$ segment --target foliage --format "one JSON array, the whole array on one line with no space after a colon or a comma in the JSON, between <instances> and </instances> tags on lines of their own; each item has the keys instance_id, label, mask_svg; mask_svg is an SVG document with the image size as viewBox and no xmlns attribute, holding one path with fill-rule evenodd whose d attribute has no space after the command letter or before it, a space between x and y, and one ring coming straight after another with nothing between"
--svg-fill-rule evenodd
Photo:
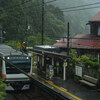
<instances>
[{"instance_id":1,"label":"foliage","mask_svg":"<svg viewBox=\"0 0 100 100\"><path fill-rule=\"evenodd\" d=\"M27 37L28 46L30 47L34 47L36 45L41 45L41 33L37 33L39 34L35 36L31 36ZM9 41L5 41L5 44L8 45L17 50L19 50L18 45L20 45L16 42L18 41L11 40ZM50 37L44 36L44 44L46 45L50 45L56 41L53 39L48 38ZM20 42L20 41L19 40L19 42Z\"/></svg>"},{"instance_id":2,"label":"foliage","mask_svg":"<svg viewBox=\"0 0 100 100\"><path fill-rule=\"evenodd\" d=\"M76 63L80 63L81 60L80 57L77 57L77 53L76 50L71 49L70 54L70 55L72 58L71 62L75 64Z\"/></svg>"},{"instance_id":3,"label":"foliage","mask_svg":"<svg viewBox=\"0 0 100 100\"><path fill-rule=\"evenodd\" d=\"M77 57L77 53L76 50L71 50L70 56L71 55L72 56L72 60L71 63L74 63L81 64L85 67L87 68L91 68L97 70L99 67L100 69L100 65L97 61L97 58L92 59L94 58L90 57L89 57L85 55L84 55Z\"/></svg>"},{"instance_id":4,"label":"foliage","mask_svg":"<svg viewBox=\"0 0 100 100\"><path fill-rule=\"evenodd\" d=\"M17 41L11 40L9 41L5 41L5 44L10 46L15 49L18 49L18 45Z\"/></svg>"},{"instance_id":5,"label":"foliage","mask_svg":"<svg viewBox=\"0 0 100 100\"><path fill-rule=\"evenodd\" d=\"M41 45L41 34L39 33L35 36L29 36L28 38L28 42L29 46L34 47L34 45ZM49 44L50 45L56 41L52 39L51 39L48 37L44 36L44 44Z\"/></svg>"},{"instance_id":6,"label":"foliage","mask_svg":"<svg viewBox=\"0 0 100 100\"><path fill-rule=\"evenodd\" d=\"M24 35L24 31L26 27L25 25L24 10L22 7L23 6L15 6L18 5L21 3L20 0L7 0L5 5L5 1L3 0L1 0L0 3L0 5L4 5L2 7L3 10L1 14L0 15L0 19L1 23L0 24L2 25L3 29L6 33L5 35L6 41L9 40L17 40L19 38L20 39L21 37L21 40ZM5 6L6 4L6 8Z\"/></svg>"},{"instance_id":7,"label":"foliage","mask_svg":"<svg viewBox=\"0 0 100 100\"><path fill-rule=\"evenodd\" d=\"M53 38L54 37L62 36L65 32L66 28L65 27L63 15L62 11L60 11L60 9L51 5L45 7L47 7L47 12L45 14L45 21L46 19L45 26L45 34L48 35ZM53 36L52 34L53 32Z\"/></svg>"},{"instance_id":8,"label":"foliage","mask_svg":"<svg viewBox=\"0 0 100 100\"><path fill-rule=\"evenodd\" d=\"M3 0L1 0L0 3L1 14L0 15L0 24L3 28L3 30L7 33L5 34L4 35L5 41L11 41L9 40L18 41L26 41L27 43L27 37L31 39L34 38L34 36L38 36L38 33L42 33L42 5L41 7L42 1L40 0L30 0L30 2L24 3L27 0L24 0L23 4L22 5L22 0L6 0L6 2ZM63 12L58 8L50 5L46 5L45 3L45 14L44 19L44 33L47 38L45 40L48 44L49 42L47 41L53 41L49 38L53 37L52 38L60 36L65 33L65 29L64 18ZM28 26L30 26L30 29L28 29ZM54 13L57 12L59 13ZM41 43L36 43L39 44ZM39 37L35 37L37 38ZM32 38L31 37L32 35Z\"/></svg>"},{"instance_id":9,"label":"foliage","mask_svg":"<svg viewBox=\"0 0 100 100\"><path fill-rule=\"evenodd\" d=\"M74 81L79 82L80 78L81 77L75 76L74 77Z\"/></svg>"},{"instance_id":10,"label":"foliage","mask_svg":"<svg viewBox=\"0 0 100 100\"><path fill-rule=\"evenodd\" d=\"M2 82L1 78L0 80L0 100L4 100L5 99L6 91L5 93L5 88L6 84Z\"/></svg>"}]
</instances>

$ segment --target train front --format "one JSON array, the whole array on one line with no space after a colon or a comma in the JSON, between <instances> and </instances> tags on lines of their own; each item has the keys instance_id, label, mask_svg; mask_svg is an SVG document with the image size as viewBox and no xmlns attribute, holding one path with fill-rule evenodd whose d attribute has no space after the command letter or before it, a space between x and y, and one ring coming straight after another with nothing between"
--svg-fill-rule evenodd
<instances>
[{"instance_id":1,"label":"train front","mask_svg":"<svg viewBox=\"0 0 100 100\"><path fill-rule=\"evenodd\" d=\"M14 64L17 68L18 68L22 70L28 74L28 75L32 75L32 70L31 57L27 56L18 55L20 56L16 55L12 55L14 56L6 56L5 59L9 62L5 62L6 77L5 80L6 83L10 83L6 88L6 90L26 90L30 88L30 79L19 70L13 67Z\"/></svg>"}]
</instances>

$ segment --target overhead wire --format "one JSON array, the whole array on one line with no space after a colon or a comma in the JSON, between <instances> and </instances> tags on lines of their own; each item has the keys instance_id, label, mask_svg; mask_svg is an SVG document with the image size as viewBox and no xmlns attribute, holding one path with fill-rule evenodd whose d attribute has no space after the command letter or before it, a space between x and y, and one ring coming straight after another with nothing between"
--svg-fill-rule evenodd
<instances>
[{"instance_id":1,"label":"overhead wire","mask_svg":"<svg viewBox=\"0 0 100 100\"><path fill-rule=\"evenodd\" d=\"M90 4L77 6L64 8L60 9L61 10L63 11L63 12L67 12L80 10L90 9L95 8L99 8L100 6L93 7L83 8L79 9L75 9L72 8L78 8L88 6L100 4L100 2L95 2L97 3L92 3ZM19 6L31 1L32 0L27 0L29 1L25 1L25 2L14 6L9 8L7 8L4 10L8 9L18 6ZM45 4L57 1L58 0L50 0L52 1L45 2ZM32 7L32 5L27 7L22 7L24 8L28 8ZM74 9L73 10L68 10L64 11L63 10L65 10L66 9ZM36 6L42 6L42 4L38 5Z\"/></svg>"},{"instance_id":2,"label":"overhead wire","mask_svg":"<svg viewBox=\"0 0 100 100\"><path fill-rule=\"evenodd\" d=\"M97 3L92 3L90 4L77 6L64 8L60 9L61 11L62 9L62 12L66 12L75 11L82 10L95 8L99 8L100 6L92 7L83 8L79 9L73 9L73 8L77 8L89 6L94 5L100 4L100 2L95 2ZM45 2L45 4L57 1L58 0L50 0L52 1ZM28 0L30 1L27 1L22 4L20 4L13 7L19 6L31 1L32 0ZM32 6L33 5L26 7L22 7L25 8L31 8ZM36 6L42 6L42 4L38 5ZM66 10L67 9L72 9L74 10ZM56 12L54 13L58 13L60 12ZM63 11L64 9L65 11ZM7 7L7 9L8 9L8 8Z\"/></svg>"},{"instance_id":3,"label":"overhead wire","mask_svg":"<svg viewBox=\"0 0 100 100\"><path fill-rule=\"evenodd\" d=\"M70 9L83 7L94 5L100 4L100 2L95 2L97 3L92 3L84 5L76 6L71 7L63 8L60 10Z\"/></svg>"},{"instance_id":4,"label":"overhead wire","mask_svg":"<svg viewBox=\"0 0 100 100\"><path fill-rule=\"evenodd\" d=\"M100 8L100 6L95 6L97 7L90 7L78 9L70 10L63 11L63 12L67 12L76 11L83 10L96 8Z\"/></svg>"},{"instance_id":5,"label":"overhead wire","mask_svg":"<svg viewBox=\"0 0 100 100\"><path fill-rule=\"evenodd\" d=\"M18 4L11 7L5 8L3 9L6 10L11 9L21 5L23 5L29 2L32 2L32 0L27 0L29 1L26 1L23 3ZM52 0L50 1L44 3L46 4L57 1L58 0ZM32 6L24 7L25 8L32 7L34 5L30 5ZM42 4L38 5L36 6L42 6Z\"/></svg>"},{"instance_id":6,"label":"overhead wire","mask_svg":"<svg viewBox=\"0 0 100 100\"><path fill-rule=\"evenodd\" d=\"M13 10L10 8L15 8L16 7L24 4L28 2L31 2L31 0L25 2L22 4L16 5L13 7L3 9L5 10ZM54 0L50 1L44 3L46 4L57 1L58 0ZM28 8L30 8L34 6L32 5L30 6L22 7L23 9ZM35 5L34 9L35 8L37 7L35 6L42 7L42 4L38 4L40 5ZM37 11L39 14L41 11ZM33 11L31 12L37 12L35 11ZM28 14L30 13L25 13ZM19 15L21 14L16 14ZM16 15L15 17L17 17ZM10 12L11 11L9 11L9 12Z\"/></svg>"}]
</instances>

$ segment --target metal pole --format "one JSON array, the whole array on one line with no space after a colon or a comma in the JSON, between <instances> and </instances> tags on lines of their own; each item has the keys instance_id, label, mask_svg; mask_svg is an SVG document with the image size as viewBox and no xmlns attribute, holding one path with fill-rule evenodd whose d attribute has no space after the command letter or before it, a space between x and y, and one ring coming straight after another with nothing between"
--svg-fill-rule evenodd
<instances>
[{"instance_id":1,"label":"metal pole","mask_svg":"<svg viewBox=\"0 0 100 100\"><path fill-rule=\"evenodd\" d=\"M63 67L63 79L65 82L66 78L66 69L65 62L64 60Z\"/></svg>"},{"instance_id":2,"label":"metal pole","mask_svg":"<svg viewBox=\"0 0 100 100\"><path fill-rule=\"evenodd\" d=\"M67 70L69 70L69 21L67 25L68 29L66 30L68 30L67 35Z\"/></svg>"},{"instance_id":3,"label":"metal pole","mask_svg":"<svg viewBox=\"0 0 100 100\"><path fill-rule=\"evenodd\" d=\"M66 66L63 66L64 71L63 72L63 79L65 82L66 78Z\"/></svg>"},{"instance_id":4,"label":"metal pole","mask_svg":"<svg viewBox=\"0 0 100 100\"><path fill-rule=\"evenodd\" d=\"M44 42L44 0L42 0L42 42L41 40L43 46Z\"/></svg>"},{"instance_id":5,"label":"metal pole","mask_svg":"<svg viewBox=\"0 0 100 100\"><path fill-rule=\"evenodd\" d=\"M100 63L100 54L98 54L98 63Z\"/></svg>"},{"instance_id":6,"label":"metal pole","mask_svg":"<svg viewBox=\"0 0 100 100\"><path fill-rule=\"evenodd\" d=\"M66 30L68 30L67 35L67 55L69 58L69 22L67 25L68 29Z\"/></svg>"},{"instance_id":7,"label":"metal pole","mask_svg":"<svg viewBox=\"0 0 100 100\"><path fill-rule=\"evenodd\" d=\"M0 27L0 43L3 43L3 38L2 27Z\"/></svg>"}]
</instances>

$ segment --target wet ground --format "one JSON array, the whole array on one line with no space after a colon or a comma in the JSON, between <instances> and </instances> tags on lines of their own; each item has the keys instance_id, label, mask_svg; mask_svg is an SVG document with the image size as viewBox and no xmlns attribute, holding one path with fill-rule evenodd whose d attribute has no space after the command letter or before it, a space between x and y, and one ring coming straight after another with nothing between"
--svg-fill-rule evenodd
<instances>
[{"instance_id":1,"label":"wet ground","mask_svg":"<svg viewBox=\"0 0 100 100\"><path fill-rule=\"evenodd\" d=\"M66 79L66 81L63 81L63 79L59 77L53 77L53 79L49 80L52 82L56 85L65 89L70 93L82 99L83 100L100 100L100 91L99 91L96 89L94 89L85 85L79 83L74 81L74 79ZM37 73L36 70L35 68L33 72L36 73Z\"/></svg>"},{"instance_id":2,"label":"wet ground","mask_svg":"<svg viewBox=\"0 0 100 100\"><path fill-rule=\"evenodd\" d=\"M100 100L100 91L99 91L96 89L91 88L85 85L79 84L81 83L77 83L72 79L68 79L65 81L64 81L60 78L53 78L52 81L53 83L60 87L62 87L66 89L67 89L67 91L80 98L82 98L82 100Z\"/></svg>"}]
</instances>

